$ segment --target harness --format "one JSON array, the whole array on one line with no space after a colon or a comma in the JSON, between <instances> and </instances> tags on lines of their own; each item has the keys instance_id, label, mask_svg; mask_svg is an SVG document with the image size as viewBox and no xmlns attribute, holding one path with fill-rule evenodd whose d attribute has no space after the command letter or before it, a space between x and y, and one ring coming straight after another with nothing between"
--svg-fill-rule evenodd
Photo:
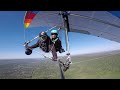
<instances>
[{"instance_id":1,"label":"harness","mask_svg":"<svg viewBox=\"0 0 120 90\"><path fill-rule=\"evenodd\" d=\"M48 40L44 41L43 40L40 36L39 44L40 43L39 47L44 51L47 52L49 52L49 45L46 44L51 44L46 41ZM49 42L50 42L50 41L49 40Z\"/></svg>"},{"instance_id":2,"label":"harness","mask_svg":"<svg viewBox=\"0 0 120 90\"><path fill-rule=\"evenodd\" d=\"M58 39L58 36L56 39L52 39L52 41L55 45L55 43Z\"/></svg>"}]
</instances>

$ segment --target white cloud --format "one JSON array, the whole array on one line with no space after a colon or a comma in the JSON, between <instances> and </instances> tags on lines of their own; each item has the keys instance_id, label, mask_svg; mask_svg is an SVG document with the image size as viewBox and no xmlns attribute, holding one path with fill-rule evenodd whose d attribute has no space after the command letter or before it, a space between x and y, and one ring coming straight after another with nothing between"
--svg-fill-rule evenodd
<instances>
[{"instance_id":1,"label":"white cloud","mask_svg":"<svg viewBox=\"0 0 120 90\"><path fill-rule=\"evenodd\" d=\"M98 46L100 45L91 47L83 48L82 47L79 49L80 48L72 50L71 52L74 54L80 54L93 53L98 52L109 51L116 50L120 50L120 44L116 43L118 44L115 43L111 43L113 44L106 45L102 44L104 45Z\"/></svg>"},{"instance_id":2,"label":"white cloud","mask_svg":"<svg viewBox=\"0 0 120 90\"><path fill-rule=\"evenodd\" d=\"M70 48L70 51L72 55L77 54L84 54L89 53L100 52L114 50L120 50L120 44L115 42L112 42L108 44L103 44L105 43L91 46L88 45L88 47L84 47L80 46L77 48L75 48L75 46L72 48ZM29 55L25 55L24 50L25 49L18 51L17 52L13 51L9 52L0 52L0 59L15 59L30 58L42 58L44 57L40 54L44 54L49 57L52 57L52 54L51 53L45 54L44 52L40 51L38 50L40 49L34 50L32 54L28 56ZM67 52L60 54L58 52L58 56L62 56L66 54Z\"/></svg>"}]
</instances>

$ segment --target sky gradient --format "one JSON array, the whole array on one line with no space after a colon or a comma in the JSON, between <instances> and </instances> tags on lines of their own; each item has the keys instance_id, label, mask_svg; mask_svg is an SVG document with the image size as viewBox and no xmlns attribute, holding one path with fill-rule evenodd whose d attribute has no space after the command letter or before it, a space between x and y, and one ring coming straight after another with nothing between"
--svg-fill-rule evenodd
<instances>
[{"instance_id":1,"label":"sky gradient","mask_svg":"<svg viewBox=\"0 0 120 90\"><path fill-rule=\"evenodd\" d=\"M41 53L42 55L42 51L38 49L35 49L32 54L32 55L29 56L25 55L25 50L23 46L24 40L25 42L24 35L24 27L23 22L25 11L0 11L0 59L4 59L19 58L39 58L43 57L38 53ZM69 36L70 36L69 40L70 44L70 48L71 54L80 54L89 53L105 51L114 50L120 50L120 43L115 42L105 39L89 35L82 34L78 33L71 33L70 31ZM38 27L40 28L33 28L29 29L29 32L26 32L26 40L31 39L37 35L40 31L46 31L47 28L42 28ZM64 31L61 31L60 34L60 38L62 41L64 50L66 47L64 37ZM36 41L35 39L35 41L30 44L34 44ZM50 54L45 54L48 55L52 55ZM50 33L47 34L50 35ZM64 52L63 55L65 54ZM37 51L39 52L36 52Z\"/></svg>"}]
</instances>

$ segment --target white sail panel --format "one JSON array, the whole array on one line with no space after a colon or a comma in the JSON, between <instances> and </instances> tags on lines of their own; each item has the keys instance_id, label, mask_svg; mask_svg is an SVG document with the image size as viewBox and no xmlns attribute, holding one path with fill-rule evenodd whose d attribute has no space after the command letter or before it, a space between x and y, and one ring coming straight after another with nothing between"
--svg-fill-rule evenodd
<instances>
[{"instance_id":1,"label":"white sail panel","mask_svg":"<svg viewBox=\"0 0 120 90\"><path fill-rule=\"evenodd\" d=\"M120 18L119 18L112 14L107 11L70 11L70 15L68 15L69 18L70 32L74 32L79 33L87 34L96 36L107 39L118 42L120 42ZM63 25L63 19L61 15L60 14L59 15L60 11L39 11L35 17L32 21L30 25L30 27L51 27L56 26Z\"/></svg>"}]
</instances>

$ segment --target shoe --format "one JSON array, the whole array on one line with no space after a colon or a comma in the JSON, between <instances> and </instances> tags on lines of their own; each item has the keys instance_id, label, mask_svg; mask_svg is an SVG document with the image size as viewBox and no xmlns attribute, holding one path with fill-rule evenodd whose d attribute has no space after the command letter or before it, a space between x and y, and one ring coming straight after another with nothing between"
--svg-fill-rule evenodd
<instances>
[{"instance_id":1,"label":"shoe","mask_svg":"<svg viewBox=\"0 0 120 90\"><path fill-rule=\"evenodd\" d=\"M70 55L70 53L65 54L68 55Z\"/></svg>"},{"instance_id":2,"label":"shoe","mask_svg":"<svg viewBox=\"0 0 120 90\"><path fill-rule=\"evenodd\" d=\"M61 53L65 52L65 51L62 47L59 51L59 53Z\"/></svg>"}]
</instances>

